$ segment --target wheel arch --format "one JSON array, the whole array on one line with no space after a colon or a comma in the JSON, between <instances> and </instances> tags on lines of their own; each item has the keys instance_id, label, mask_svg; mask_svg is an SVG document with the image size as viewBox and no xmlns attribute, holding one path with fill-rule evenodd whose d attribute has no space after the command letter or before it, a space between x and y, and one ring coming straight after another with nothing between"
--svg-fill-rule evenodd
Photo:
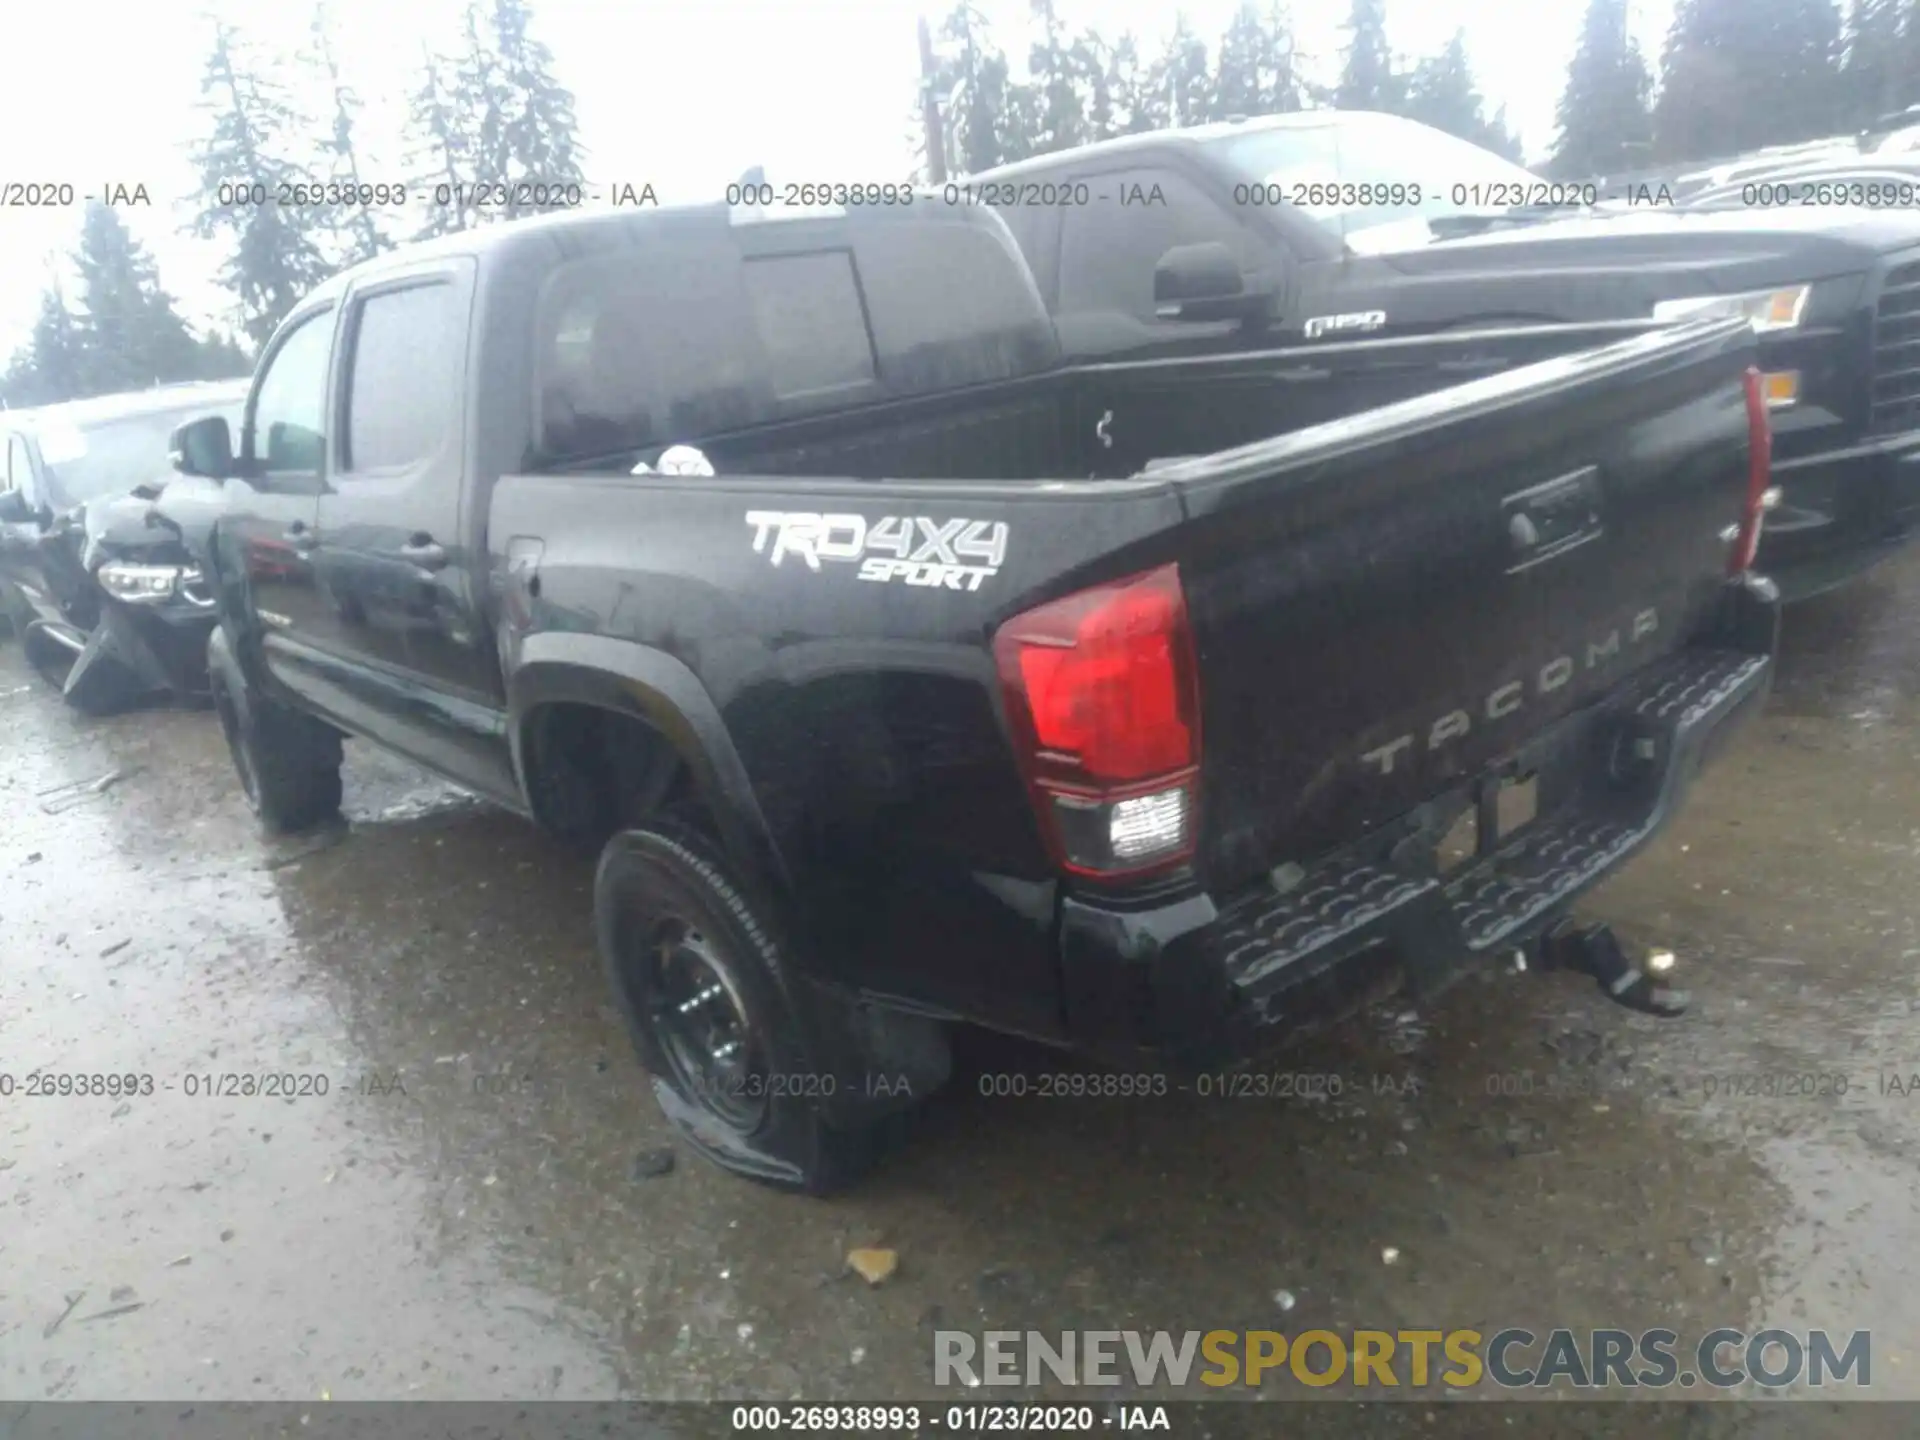
<instances>
[{"instance_id":1,"label":"wheel arch","mask_svg":"<svg viewBox=\"0 0 1920 1440\"><path fill-rule=\"evenodd\" d=\"M585 707L637 721L653 732L679 761L712 818L728 860L747 883L764 889L786 909L794 894L788 867L717 707L698 677L678 659L650 647L609 637L548 632L527 637L519 648L518 661L508 678L507 732L516 781L540 820L534 771L539 762L533 740L543 712L557 706Z\"/></svg>"}]
</instances>

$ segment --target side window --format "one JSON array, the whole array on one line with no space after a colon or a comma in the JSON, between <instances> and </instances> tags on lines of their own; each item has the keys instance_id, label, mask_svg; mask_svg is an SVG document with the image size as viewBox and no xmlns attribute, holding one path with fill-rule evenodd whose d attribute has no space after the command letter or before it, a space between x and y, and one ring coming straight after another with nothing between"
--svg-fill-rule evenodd
<instances>
[{"instance_id":1,"label":"side window","mask_svg":"<svg viewBox=\"0 0 1920 1440\"><path fill-rule=\"evenodd\" d=\"M873 383L876 375L872 341L850 253L843 251L749 258L743 267L747 294L765 350L775 397L782 399Z\"/></svg>"},{"instance_id":2,"label":"side window","mask_svg":"<svg viewBox=\"0 0 1920 1440\"><path fill-rule=\"evenodd\" d=\"M458 289L443 281L374 293L357 304L352 330L343 470L354 472L382 471L410 466L433 456L458 423Z\"/></svg>"},{"instance_id":3,"label":"side window","mask_svg":"<svg viewBox=\"0 0 1920 1440\"><path fill-rule=\"evenodd\" d=\"M270 360L256 392L246 450L261 473L317 473L324 467L325 445L324 407L327 370L334 317L330 309L301 322L284 340Z\"/></svg>"},{"instance_id":4,"label":"side window","mask_svg":"<svg viewBox=\"0 0 1920 1440\"><path fill-rule=\"evenodd\" d=\"M1226 242L1246 265L1252 258L1250 238L1244 226L1219 202L1180 173L1168 169L1142 168L1088 177L1095 198L1091 204L1064 210L1057 311L1063 315L1084 312L1119 312L1145 322L1154 322L1153 271L1162 254L1174 246L1214 241Z\"/></svg>"}]
</instances>

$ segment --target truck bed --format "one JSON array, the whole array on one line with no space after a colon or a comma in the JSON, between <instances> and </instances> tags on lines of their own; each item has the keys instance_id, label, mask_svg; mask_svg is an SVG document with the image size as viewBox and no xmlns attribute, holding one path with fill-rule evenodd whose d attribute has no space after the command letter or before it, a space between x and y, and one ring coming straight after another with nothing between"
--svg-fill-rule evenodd
<instances>
[{"instance_id":1,"label":"truck bed","mask_svg":"<svg viewBox=\"0 0 1920 1440\"><path fill-rule=\"evenodd\" d=\"M587 630L672 652L712 691L770 823L807 854L825 817L857 810L861 826L832 825L831 851L857 832L897 857L931 845L951 861L1046 874L1005 749L987 640L1001 620L1055 595L1169 562L1178 563L1197 639L1206 726L1202 875L1227 888L1356 838L1474 776L1534 734L1680 648L1710 620L1747 490L1747 424L1741 378L1752 352L1749 332L1724 321L1656 334L1548 361L1137 475L1103 479L1097 418L1166 382L1151 366L1075 372L888 414L867 426L812 424L705 444L715 477L568 474L506 477L493 494L490 530L497 565L537 545L541 596L529 605L521 661L538 654L542 629ZM999 558L921 542L940 530L1003 542ZM879 543L904 529L931 558L917 568Z\"/></svg>"},{"instance_id":2,"label":"truck bed","mask_svg":"<svg viewBox=\"0 0 1920 1440\"><path fill-rule=\"evenodd\" d=\"M1316 426L1395 402L1457 387L1472 378L1646 333L1645 325L1538 326L1452 335L1057 368L1010 380L709 437L698 444L720 474L816 476L824 478L998 480L1125 477L1170 457L1189 458ZM665 444L551 466L561 473L626 473L637 461L654 461Z\"/></svg>"}]
</instances>

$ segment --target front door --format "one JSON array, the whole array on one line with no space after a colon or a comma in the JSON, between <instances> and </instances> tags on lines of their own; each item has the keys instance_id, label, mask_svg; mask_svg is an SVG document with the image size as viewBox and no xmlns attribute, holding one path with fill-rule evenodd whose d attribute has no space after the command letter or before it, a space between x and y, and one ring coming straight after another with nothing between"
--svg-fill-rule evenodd
<instances>
[{"instance_id":1,"label":"front door","mask_svg":"<svg viewBox=\"0 0 1920 1440\"><path fill-rule=\"evenodd\" d=\"M251 622L257 626L268 671L276 680L305 695L312 692L306 667L299 663L301 651L314 627L318 606L311 561L319 494L325 471L327 374L337 310L329 304L299 318L277 336L249 398L217 544L222 570L241 579Z\"/></svg>"}]
</instances>

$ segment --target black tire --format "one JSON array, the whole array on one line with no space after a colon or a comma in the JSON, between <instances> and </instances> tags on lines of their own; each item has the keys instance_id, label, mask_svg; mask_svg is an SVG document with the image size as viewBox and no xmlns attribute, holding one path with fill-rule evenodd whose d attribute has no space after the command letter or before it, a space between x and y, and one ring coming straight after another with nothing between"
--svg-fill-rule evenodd
<instances>
[{"instance_id":1,"label":"black tire","mask_svg":"<svg viewBox=\"0 0 1920 1440\"><path fill-rule=\"evenodd\" d=\"M890 1128L886 1123L830 1124L825 1103L857 1068L852 1056L823 1034L803 980L793 972L772 927L734 883L709 841L693 829L663 823L660 829L627 829L606 842L595 877L595 910L600 953L636 1050L666 1119L704 1156L727 1170L780 1188L821 1195L844 1187L872 1167ZM687 985L704 995L717 984L721 990L688 1016ZM726 1062L716 1059L726 1037L739 1045Z\"/></svg>"},{"instance_id":2,"label":"black tire","mask_svg":"<svg viewBox=\"0 0 1920 1440\"><path fill-rule=\"evenodd\" d=\"M338 816L342 795L342 748L339 733L312 718L260 696L249 687L221 629L209 638L208 661L211 700L249 805L269 832L289 835L311 829Z\"/></svg>"}]
</instances>

